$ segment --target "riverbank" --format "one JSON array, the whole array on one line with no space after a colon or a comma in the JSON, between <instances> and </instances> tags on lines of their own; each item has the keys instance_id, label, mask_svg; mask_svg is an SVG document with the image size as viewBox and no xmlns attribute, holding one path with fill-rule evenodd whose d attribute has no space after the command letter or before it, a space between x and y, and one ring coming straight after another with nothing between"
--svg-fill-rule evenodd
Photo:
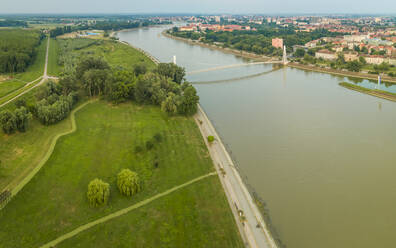
<instances>
[{"instance_id":1,"label":"riverbank","mask_svg":"<svg viewBox=\"0 0 396 248\"><path fill-rule=\"evenodd\" d=\"M217 172L224 191L227 197L228 202L233 214L244 243L251 247L277 248L278 246L272 235L266 222L265 222L261 213L253 198L249 192L233 162L229 154L223 144L220 137L204 111L200 105L198 105L198 111L194 118L200 130L212 160L215 168ZM123 41L118 41L127 44L142 52L151 59L154 63L158 64L159 60L147 52L128 43ZM216 140L213 145L207 142L207 136L213 135Z\"/></svg>"},{"instance_id":2,"label":"riverbank","mask_svg":"<svg viewBox=\"0 0 396 248\"><path fill-rule=\"evenodd\" d=\"M382 98L387 100L396 102L396 94L390 93L385 91L379 90L368 89L363 87L359 86L349 83L345 82L340 82L339 85L348 89L354 90L359 92L363 93L377 97Z\"/></svg>"},{"instance_id":3,"label":"riverbank","mask_svg":"<svg viewBox=\"0 0 396 248\"><path fill-rule=\"evenodd\" d=\"M266 56L262 55L259 55L238 50L235 49L225 48L215 45L208 44L201 42L175 36L172 35L166 32L166 30L161 33L161 34L169 38L186 42L190 44L197 45L211 49L222 51L222 52L235 55L241 57L254 60L257 61L261 61L265 62L273 58L271 57Z\"/></svg>"},{"instance_id":4,"label":"riverbank","mask_svg":"<svg viewBox=\"0 0 396 248\"><path fill-rule=\"evenodd\" d=\"M310 65L304 65L292 62L287 65L291 67L303 70L308 70L318 72L331 74L341 76L358 78L372 80L376 81L378 79L378 75L374 74L370 74L358 72L343 71L339 70L324 68L319 67ZM381 78L383 82L387 82L391 83L396 84L396 78L392 78L385 76Z\"/></svg>"},{"instance_id":5,"label":"riverbank","mask_svg":"<svg viewBox=\"0 0 396 248\"><path fill-rule=\"evenodd\" d=\"M227 53L233 54L242 57L259 61L267 61L275 58L274 57L262 56L252 53L245 52L238 50L228 48L224 48L216 45L212 45L189 39L174 36L170 34L163 30L162 34L166 37L186 42L190 44L198 45L204 47L221 51ZM323 68L311 65L304 65L292 62L289 62L288 66L299 69L331 74L340 76L360 78L364 79L373 80L377 80L379 75L359 72L344 71L333 69ZM396 78L387 76L383 76L381 81L396 84Z\"/></svg>"}]
</instances>

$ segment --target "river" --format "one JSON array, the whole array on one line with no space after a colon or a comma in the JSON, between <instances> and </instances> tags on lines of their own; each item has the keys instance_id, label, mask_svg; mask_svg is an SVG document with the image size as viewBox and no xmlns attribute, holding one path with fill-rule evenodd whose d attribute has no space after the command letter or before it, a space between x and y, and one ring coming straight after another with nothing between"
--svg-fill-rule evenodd
<instances>
[{"instance_id":1,"label":"river","mask_svg":"<svg viewBox=\"0 0 396 248\"><path fill-rule=\"evenodd\" d=\"M273 65L253 65L242 67L187 75L188 81L201 83L193 85L197 88L201 104L237 163L242 174L246 176L249 183L266 203L273 224L283 243L289 248L305 248L396 247L396 103L339 87L338 83L344 81L352 82L356 80L342 77L290 68L273 69ZM186 72L228 65L245 63L249 61L233 55L164 37L160 34L166 27L154 27L117 33L119 38L147 51L163 62L170 62L175 54L178 65L186 67ZM358 80L361 86L376 87L375 83L365 80ZM396 86L382 85L382 89L396 92Z\"/></svg>"}]
</instances>

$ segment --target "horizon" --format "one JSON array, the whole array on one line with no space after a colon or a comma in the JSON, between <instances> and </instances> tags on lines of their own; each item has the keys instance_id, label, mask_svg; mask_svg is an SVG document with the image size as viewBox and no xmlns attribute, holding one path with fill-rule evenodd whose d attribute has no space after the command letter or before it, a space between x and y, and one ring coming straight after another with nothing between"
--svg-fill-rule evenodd
<instances>
[{"instance_id":1,"label":"horizon","mask_svg":"<svg viewBox=\"0 0 396 248\"><path fill-rule=\"evenodd\" d=\"M189 2L178 0L161 1L147 0L138 4L136 2L127 0L117 0L110 2L99 0L88 0L81 2L77 0L62 1L58 0L38 0L34 1L26 0L4 0L0 14L4 15L9 14L54 14L109 14L128 15L132 14L141 15L166 14L164 15L195 14L205 14L210 15L229 14L234 15L238 14L249 15L321 15L342 14L346 15L350 14L379 15L396 15L396 4L391 0L383 0L380 4L376 2L369 2L362 6L360 1L356 0L342 1L344 0L334 0L330 2L320 3L313 0L302 0L298 1L286 0L280 4L276 2L264 2L260 0L247 0L243 1L229 0L203 0L199 2Z\"/></svg>"}]
</instances>

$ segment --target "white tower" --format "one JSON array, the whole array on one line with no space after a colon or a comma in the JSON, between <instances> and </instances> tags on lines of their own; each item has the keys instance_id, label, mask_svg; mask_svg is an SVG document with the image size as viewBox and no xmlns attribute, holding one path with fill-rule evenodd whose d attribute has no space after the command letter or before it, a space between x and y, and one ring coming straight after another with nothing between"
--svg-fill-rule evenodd
<instances>
[{"instance_id":1,"label":"white tower","mask_svg":"<svg viewBox=\"0 0 396 248\"><path fill-rule=\"evenodd\" d=\"M173 58L173 62L176 66L176 55L174 55Z\"/></svg>"},{"instance_id":2,"label":"white tower","mask_svg":"<svg viewBox=\"0 0 396 248\"><path fill-rule=\"evenodd\" d=\"M287 57L286 46L284 46L283 49L283 57L282 62L283 60L283 65L289 64L288 63Z\"/></svg>"}]
</instances>

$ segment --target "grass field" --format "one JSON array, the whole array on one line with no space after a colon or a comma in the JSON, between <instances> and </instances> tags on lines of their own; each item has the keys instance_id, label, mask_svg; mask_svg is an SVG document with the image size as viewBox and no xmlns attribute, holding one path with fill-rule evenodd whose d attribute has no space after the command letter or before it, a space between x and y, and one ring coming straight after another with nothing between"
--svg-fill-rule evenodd
<instances>
[{"instance_id":1,"label":"grass field","mask_svg":"<svg viewBox=\"0 0 396 248\"><path fill-rule=\"evenodd\" d=\"M0 222L5 232L0 232L0 243L5 247L36 247L46 243L65 233L70 231L81 225L135 203L214 170L210 157L197 127L192 118L180 117L169 118L156 107L148 106L138 106L128 103L116 106L100 101L88 105L76 113L77 131L59 140L51 157L42 169L0 213ZM242 247L240 238L217 176L205 180L150 204L143 208L108 223L100 230L103 234L101 247L108 247L105 240L111 231L115 240L119 233L123 238L118 241L121 247L130 247L130 242L137 242L137 247L166 247L167 242L173 247L200 247L207 242L207 247ZM137 171L144 182L143 191L132 198L123 197L116 188L116 175L123 167ZM87 183L97 177L111 183L111 193L109 205L101 208L90 208L86 198ZM136 145L142 146L157 133L161 133L164 138L163 142L156 145L153 150L135 153ZM95 247L98 246L88 241L92 239L91 234L81 233L72 242L81 242L87 244L80 247ZM158 168L153 167L154 160L160 161ZM128 233L137 236L127 238Z\"/></svg>"},{"instance_id":2,"label":"grass field","mask_svg":"<svg viewBox=\"0 0 396 248\"><path fill-rule=\"evenodd\" d=\"M228 207L223 198L223 194L221 186L217 177L211 177L202 181L155 201L150 204L111 221L99 225L79 234L72 238L61 243L57 247L61 248L74 247L94 247L98 248L117 247L191 247L191 248L198 247L244 247L238 239L238 234L230 221L233 217L230 211L225 211Z\"/></svg>"},{"instance_id":3,"label":"grass field","mask_svg":"<svg viewBox=\"0 0 396 248\"><path fill-rule=\"evenodd\" d=\"M120 66L128 69L132 69L135 64L143 63L149 66L149 68L154 68L154 64L151 60L141 53L133 48L127 45L118 42L112 41L108 41L104 40L102 45L95 45L79 50L73 52L78 56L84 56L94 54L105 59L110 65L115 66Z\"/></svg>"},{"instance_id":4,"label":"grass field","mask_svg":"<svg viewBox=\"0 0 396 248\"><path fill-rule=\"evenodd\" d=\"M48 75L53 76L59 76L60 74L62 69L60 65L59 67L58 61L59 51L59 45L57 40L55 39L51 39L50 42L49 54L48 61L48 66L47 70Z\"/></svg>"},{"instance_id":5,"label":"grass field","mask_svg":"<svg viewBox=\"0 0 396 248\"><path fill-rule=\"evenodd\" d=\"M1 82L0 83L0 98L22 87L27 83L25 83L20 81L14 80L7 80L9 81Z\"/></svg>"}]
</instances>

